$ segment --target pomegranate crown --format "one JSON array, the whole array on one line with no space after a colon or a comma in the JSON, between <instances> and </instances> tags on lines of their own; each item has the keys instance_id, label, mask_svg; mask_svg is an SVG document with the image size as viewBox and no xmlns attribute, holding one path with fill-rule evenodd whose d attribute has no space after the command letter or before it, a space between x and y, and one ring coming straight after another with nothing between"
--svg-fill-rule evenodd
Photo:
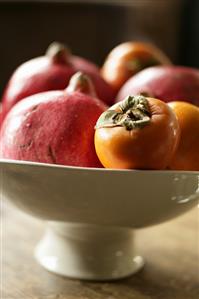
<instances>
[{"instance_id":1,"label":"pomegranate crown","mask_svg":"<svg viewBox=\"0 0 199 299\"><path fill-rule=\"evenodd\" d=\"M92 81L88 75L82 72L76 72L71 78L68 86L66 89L69 93L77 91L82 93L87 94L94 97L98 97L96 96L96 92L93 84Z\"/></svg>"},{"instance_id":2,"label":"pomegranate crown","mask_svg":"<svg viewBox=\"0 0 199 299\"><path fill-rule=\"evenodd\" d=\"M70 64L70 60L71 52L67 46L61 43L57 42L52 42L47 49L46 54L54 63L69 64Z\"/></svg>"}]
</instances>

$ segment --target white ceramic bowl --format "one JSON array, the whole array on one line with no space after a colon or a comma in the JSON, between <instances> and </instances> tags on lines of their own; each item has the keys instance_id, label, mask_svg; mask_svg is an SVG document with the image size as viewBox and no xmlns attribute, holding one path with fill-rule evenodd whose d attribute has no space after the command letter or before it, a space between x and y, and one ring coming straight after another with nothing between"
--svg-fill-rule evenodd
<instances>
[{"instance_id":1,"label":"white ceramic bowl","mask_svg":"<svg viewBox=\"0 0 199 299\"><path fill-rule=\"evenodd\" d=\"M161 223L182 214L190 209L198 203L199 195L199 172L179 171L149 171L127 170L116 170L70 167L37 163L4 160L0 160L1 176L1 192L3 196L13 202L20 209L38 218L48 221L48 229L45 236L36 248L36 258L44 267L53 272L75 278L98 280L118 279L134 273L143 266L143 259L135 253L133 229Z\"/></svg>"}]
</instances>

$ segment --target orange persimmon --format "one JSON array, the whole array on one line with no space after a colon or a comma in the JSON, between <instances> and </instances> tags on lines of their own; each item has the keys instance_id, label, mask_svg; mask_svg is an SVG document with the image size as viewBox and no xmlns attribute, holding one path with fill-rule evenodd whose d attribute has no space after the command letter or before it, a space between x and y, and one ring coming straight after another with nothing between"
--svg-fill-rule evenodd
<instances>
[{"instance_id":1,"label":"orange persimmon","mask_svg":"<svg viewBox=\"0 0 199 299\"><path fill-rule=\"evenodd\" d=\"M168 165L175 151L178 144L180 132L179 125L175 114L167 104L160 100L153 98L149 98L140 95L136 96L129 96L124 100L114 105L104 112L99 118L96 125L95 136L95 147L97 155L104 167L108 168L131 169L165 169Z\"/></svg>"},{"instance_id":2,"label":"orange persimmon","mask_svg":"<svg viewBox=\"0 0 199 299\"><path fill-rule=\"evenodd\" d=\"M198 107L187 102L176 101L174 102L170 102L169 105L173 110L177 117L179 123L181 134L180 140L175 154L169 165L169 168L175 170L186 170L199 171L199 107Z\"/></svg>"},{"instance_id":3,"label":"orange persimmon","mask_svg":"<svg viewBox=\"0 0 199 299\"><path fill-rule=\"evenodd\" d=\"M167 65L172 63L167 56L158 48L154 45L148 43L142 42L130 41L121 44L117 46L110 52L105 61L101 69L101 73L104 79L111 85L113 89L117 92L126 81L132 76L143 69L150 66L159 65Z\"/></svg>"}]
</instances>

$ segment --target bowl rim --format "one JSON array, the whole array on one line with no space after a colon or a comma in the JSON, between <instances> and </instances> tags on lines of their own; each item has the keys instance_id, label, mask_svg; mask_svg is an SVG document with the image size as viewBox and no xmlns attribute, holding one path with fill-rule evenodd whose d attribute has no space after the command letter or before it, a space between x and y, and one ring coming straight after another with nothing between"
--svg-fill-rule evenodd
<instances>
[{"instance_id":1,"label":"bowl rim","mask_svg":"<svg viewBox=\"0 0 199 299\"><path fill-rule=\"evenodd\" d=\"M37 167L52 168L58 169L86 171L93 172L114 173L132 173L136 174L140 173L147 174L170 174L174 175L178 174L179 175L198 175L199 177L199 171L171 170L167 169L163 170L147 170L127 169L123 169L105 168L87 167L73 166L69 166L57 164L44 163L40 162L26 161L18 160L4 159L0 158L0 165L3 164L21 165Z\"/></svg>"}]
</instances>

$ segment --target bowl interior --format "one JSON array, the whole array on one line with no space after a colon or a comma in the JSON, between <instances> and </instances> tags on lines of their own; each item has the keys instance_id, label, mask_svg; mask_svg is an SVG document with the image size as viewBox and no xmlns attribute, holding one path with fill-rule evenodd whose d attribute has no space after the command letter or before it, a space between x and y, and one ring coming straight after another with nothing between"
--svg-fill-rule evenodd
<instances>
[{"instance_id":1,"label":"bowl interior","mask_svg":"<svg viewBox=\"0 0 199 299\"><path fill-rule=\"evenodd\" d=\"M163 222L179 215L185 212L197 204L199 197L199 172L169 171L116 170L70 167L38 163L0 160L1 174L1 193L21 209L35 216L46 220L95 224L104 225L135 227L142 227Z\"/></svg>"}]
</instances>

